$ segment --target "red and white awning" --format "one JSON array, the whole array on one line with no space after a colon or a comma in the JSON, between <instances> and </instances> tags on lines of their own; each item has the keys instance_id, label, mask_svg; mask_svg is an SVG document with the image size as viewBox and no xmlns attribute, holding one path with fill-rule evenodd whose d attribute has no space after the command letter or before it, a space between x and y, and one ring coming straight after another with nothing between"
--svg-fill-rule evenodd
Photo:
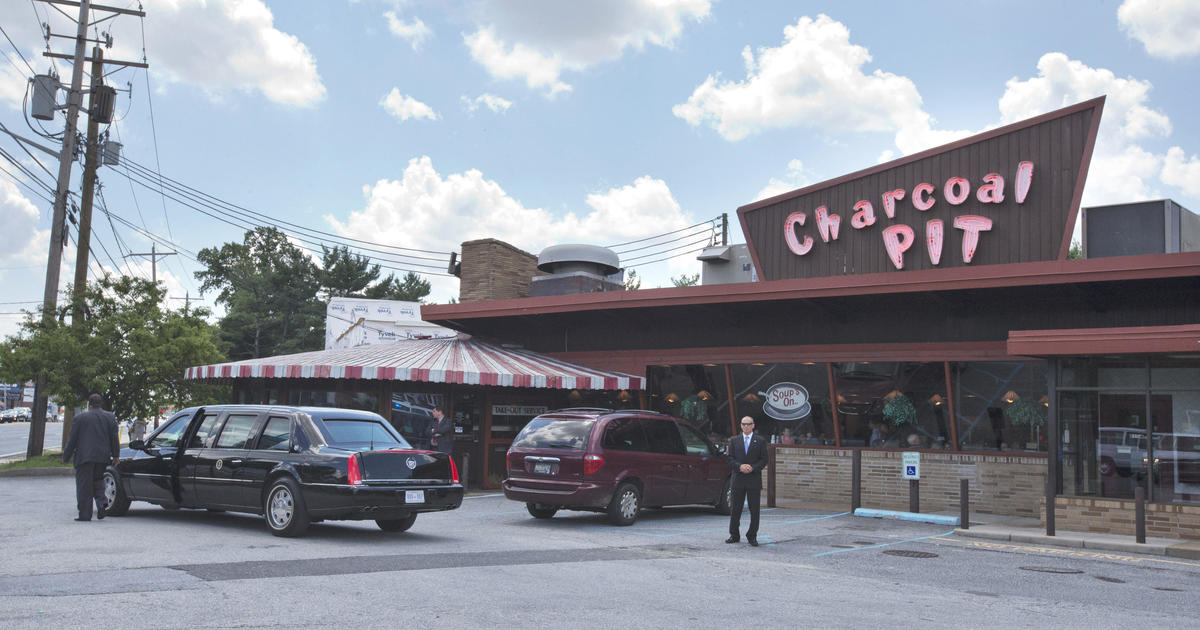
<instances>
[{"instance_id":1,"label":"red and white awning","mask_svg":"<svg viewBox=\"0 0 1200 630\"><path fill-rule=\"evenodd\" d=\"M187 379L243 378L327 378L368 379L561 389L614 390L642 390L646 384L644 378L623 373L598 370L545 356L528 350L501 346L462 337L453 339L403 340L392 343L364 346L359 348L326 350L188 368L184 374Z\"/></svg>"}]
</instances>

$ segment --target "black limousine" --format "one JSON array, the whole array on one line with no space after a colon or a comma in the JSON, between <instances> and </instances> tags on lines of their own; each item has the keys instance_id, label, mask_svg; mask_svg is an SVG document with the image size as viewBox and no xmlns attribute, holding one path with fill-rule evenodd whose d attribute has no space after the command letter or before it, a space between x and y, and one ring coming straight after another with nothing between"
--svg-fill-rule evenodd
<instances>
[{"instance_id":1,"label":"black limousine","mask_svg":"<svg viewBox=\"0 0 1200 630\"><path fill-rule=\"evenodd\" d=\"M463 489L453 460L447 454L413 449L386 420L374 413L346 409L249 405L218 405L185 409L177 413L144 440L135 440L121 452L119 463L106 471L104 480L109 516L126 515L132 501L145 501L168 509L195 508L263 514L272 534L291 537L303 535L311 522L326 520L374 520L383 531L407 531L421 512L452 510L462 505Z\"/></svg>"}]
</instances>

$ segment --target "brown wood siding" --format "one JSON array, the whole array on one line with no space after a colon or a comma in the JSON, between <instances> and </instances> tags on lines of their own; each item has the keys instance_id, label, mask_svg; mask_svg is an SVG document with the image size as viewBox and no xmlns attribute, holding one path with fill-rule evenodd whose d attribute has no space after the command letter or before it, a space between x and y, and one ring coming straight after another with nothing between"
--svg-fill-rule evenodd
<instances>
[{"instance_id":1,"label":"brown wood siding","mask_svg":"<svg viewBox=\"0 0 1200 630\"><path fill-rule=\"evenodd\" d=\"M889 258L881 236L886 226L902 223L914 229L914 243L904 255L904 271L923 270L1057 259L1077 208L1077 187L1082 185L1084 164L1091 151L1101 103L1095 100L1086 107L1077 106L1037 119L1031 124L1021 123L1002 133L987 133L910 158L789 193L772 203L755 203L738 210L762 279L805 278L872 273L899 273ZM975 256L969 265L961 260L962 231L952 227L955 216L978 215L993 220L992 230L981 233ZM794 211L807 213L806 225L797 229L799 241L810 236L814 241L811 252L801 257L789 251L784 236L784 220ZM931 264L925 246L925 222L934 218L944 221L944 242L939 266ZM982 204L975 197L985 174L996 172L1005 177L1004 203ZM816 224L815 209L823 205L842 218L839 239L823 242ZM1016 204L1016 167L1021 160L1034 162L1032 185L1024 204ZM944 196L944 183L954 175L968 179L971 195L960 205L951 205ZM852 227L853 206L861 199L872 202L877 223L859 230ZM913 189L919 182L934 185L932 209L922 212L912 206ZM897 202L895 219L886 218L881 194L892 189L904 189L906 198Z\"/></svg>"}]
</instances>

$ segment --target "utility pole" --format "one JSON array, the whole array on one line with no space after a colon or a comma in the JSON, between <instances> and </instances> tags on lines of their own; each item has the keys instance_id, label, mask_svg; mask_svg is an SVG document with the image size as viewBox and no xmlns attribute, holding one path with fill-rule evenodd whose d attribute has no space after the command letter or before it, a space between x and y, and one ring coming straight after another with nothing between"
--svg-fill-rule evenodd
<instances>
[{"instance_id":1,"label":"utility pole","mask_svg":"<svg viewBox=\"0 0 1200 630\"><path fill-rule=\"evenodd\" d=\"M152 280L157 288L157 282L156 265L158 258L177 254L177 252L173 252L156 253L156 244L152 243L151 253L131 253L124 256L126 258L134 256L140 256L149 257L152 262Z\"/></svg>"},{"instance_id":2,"label":"utility pole","mask_svg":"<svg viewBox=\"0 0 1200 630\"><path fill-rule=\"evenodd\" d=\"M69 194L71 169L73 164L77 120L82 94L83 63L90 5L89 0L80 0L75 50L71 84L68 96L67 115L62 147L59 157L59 169L56 192L54 201L43 305L43 323L49 325L53 320L57 306L57 296L65 231L65 212ZM41 455L43 451L47 405L47 398L44 391L47 378L43 372L36 376L33 412L31 420L27 446L27 458Z\"/></svg>"},{"instance_id":3,"label":"utility pole","mask_svg":"<svg viewBox=\"0 0 1200 630\"><path fill-rule=\"evenodd\" d=\"M77 253L74 284L75 307L73 313L72 326L78 326L83 316L83 298L86 288L90 250L90 237L94 190L98 165L99 149L98 145L99 123L96 115L90 115L87 129L85 162L81 194L81 201L77 240ZM94 112L97 102L97 93L103 82L103 54L100 47L93 47L92 71L92 93L90 110Z\"/></svg>"},{"instance_id":4,"label":"utility pole","mask_svg":"<svg viewBox=\"0 0 1200 630\"><path fill-rule=\"evenodd\" d=\"M184 314L186 318L189 312L190 301L201 301L202 298L190 298L190 292L185 292L185 297L172 297L169 299L176 300L185 300Z\"/></svg>"},{"instance_id":5,"label":"utility pole","mask_svg":"<svg viewBox=\"0 0 1200 630\"><path fill-rule=\"evenodd\" d=\"M49 4L61 4L79 7L76 33L74 37L75 48L73 56L46 51L43 56L72 60L72 77L67 98L66 124L59 159L59 170L53 209L43 306L43 323L48 324L53 321L57 307L57 301L66 228L65 218L70 188L70 178L76 147L76 131L83 91L82 86L85 61L96 61L85 57L90 10L144 17L144 12L92 4L89 0L80 0L76 3L63 0L40 0ZM36 375L33 411L27 445L27 458L41 455L43 451L47 405L45 389L47 378L45 372ZM103 78L103 58L93 69L93 86ZM146 68L146 63L110 61L114 64ZM64 425L64 435L69 429Z\"/></svg>"}]
</instances>

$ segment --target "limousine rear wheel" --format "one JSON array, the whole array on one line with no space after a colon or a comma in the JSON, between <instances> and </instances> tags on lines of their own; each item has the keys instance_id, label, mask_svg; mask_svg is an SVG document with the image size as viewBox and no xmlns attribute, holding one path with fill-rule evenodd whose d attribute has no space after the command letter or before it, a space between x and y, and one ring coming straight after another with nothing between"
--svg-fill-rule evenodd
<instances>
[{"instance_id":1,"label":"limousine rear wheel","mask_svg":"<svg viewBox=\"0 0 1200 630\"><path fill-rule=\"evenodd\" d=\"M637 486L633 483L625 482L618 487L608 507L609 521L618 526L627 526L633 524L636 520L641 507L641 495Z\"/></svg>"},{"instance_id":2,"label":"limousine rear wheel","mask_svg":"<svg viewBox=\"0 0 1200 630\"><path fill-rule=\"evenodd\" d=\"M548 519L553 517L557 512L559 508L555 506L531 502L527 502L527 509L531 516L540 519Z\"/></svg>"},{"instance_id":3,"label":"limousine rear wheel","mask_svg":"<svg viewBox=\"0 0 1200 630\"><path fill-rule=\"evenodd\" d=\"M122 489L118 476L114 469L110 468L104 472L103 480L105 497L107 506L105 511L106 515L117 516L122 516L126 514L131 502Z\"/></svg>"},{"instance_id":4,"label":"limousine rear wheel","mask_svg":"<svg viewBox=\"0 0 1200 630\"><path fill-rule=\"evenodd\" d=\"M281 477L272 483L264 501L264 515L272 534L283 537L295 537L303 535L309 526L310 521L303 498L295 481L289 477Z\"/></svg>"},{"instance_id":5,"label":"limousine rear wheel","mask_svg":"<svg viewBox=\"0 0 1200 630\"><path fill-rule=\"evenodd\" d=\"M417 517L417 513L413 513L406 517L398 519L376 519L375 522L381 530L388 532L404 532L411 528Z\"/></svg>"}]
</instances>

